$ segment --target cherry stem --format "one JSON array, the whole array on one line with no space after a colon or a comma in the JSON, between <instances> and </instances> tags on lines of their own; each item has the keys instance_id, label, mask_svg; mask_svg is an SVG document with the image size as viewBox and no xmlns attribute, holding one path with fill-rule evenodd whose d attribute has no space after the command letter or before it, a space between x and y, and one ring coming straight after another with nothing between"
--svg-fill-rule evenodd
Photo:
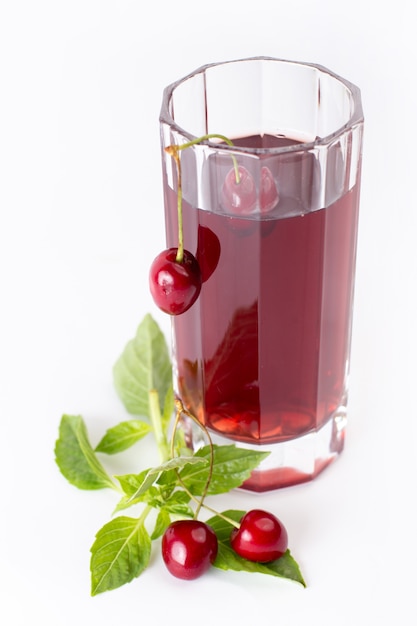
<instances>
[{"instance_id":1,"label":"cherry stem","mask_svg":"<svg viewBox=\"0 0 417 626\"><path fill-rule=\"evenodd\" d=\"M165 148L165 152L172 156L176 164L178 182L177 185L177 202L178 224L178 247L176 257L176 262L183 263L184 253L183 224L182 207L182 184L181 163L179 153L180 151L214 138L222 140L229 146L233 147L233 142L225 136L220 134L210 133L180 145L170 145ZM240 175L237 161L235 156L232 154L231 156L235 173L236 184L240 184Z\"/></svg>"},{"instance_id":2,"label":"cherry stem","mask_svg":"<svg viewBox=\"0 0 417 626\"><path fill-rule=\"evenodd\" d=\"M173 454L173 445L175 437L175 433L182 413L194 421L203 431L208 441L210 449L210 463L209 470L205 486L200 499L198 501L198 506L195 513L195 517L197 518L201 508L203 505L212 478L214 453L212 441L207 429L185 408L180 400L177 398L175 402L176 406L176 417L173 437L171 447L171 454Z\"/></svg>"},{"instance_id":3,"label":"cherry stem","mask_svg":"<svg viewBox=\"0 0 417 626\"><path fill-rule=\"evenodd\" d=\"M165 151L172 156L180 151L209 140L214 138L219 139L225 142L228 146L233 147L234 145L232 141L227 137L221 134L211 133L212 134L207 134L180 145L171 145L165 148ZM237 185L240 181L240 176L237 162L236 158L232 153L231 157L233 162L235 173L236 181Z\"/></svg>"},{"instance_id":4,"label":"cherry stem","mask_svg":"<svg viewBox=\"0 0 417 626\"><path fill-rule=\"evenodd\" d=\"M178 178L177 186L177 203L178 225L178 247L176 257L176 262L181 263L183 262L184 254L183 222L182 201L182 183L181 164L179 155L176 149L172 156L175 160L177 171L177 180Z\"/></svg>"},{"instance_id":5,"label":"cherry stem","mask_svg":"<svg viewBox=\"0 0 417 626\"><path fill-rule=\"evenodd\" d=\"M180 400L176 398L176 414L171 442L171 457L174 458L174 450L175 436L182 413L183 414L190 418L198 427L202 429L208 441L210 449L210 464L209 471L205 487L200 498L197 498L186 486L181 479L179 470L176 469L177 478L180 485L190 497L198 505L195 512L195 518L196 520L202 507L223 519L232 525L236 528L240 528L240 524L212 508L205 503L205 499L207 495L213 472L214 454L214 447L209 433L206 427L190 412L185 408Z\"/></svg>"}]
</instances>

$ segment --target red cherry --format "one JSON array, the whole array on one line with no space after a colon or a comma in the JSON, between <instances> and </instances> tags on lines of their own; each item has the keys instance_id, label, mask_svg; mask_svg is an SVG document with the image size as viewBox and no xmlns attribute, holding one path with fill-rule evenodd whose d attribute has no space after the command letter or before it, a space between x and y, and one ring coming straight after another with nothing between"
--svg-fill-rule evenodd
<instances>
[{"instance_id":1,"label":"red cherry","mask_svg":"<svg viewBox=\"0 0 417 626\"><path fill-rule=\"evenodd\" d=\"M286 552L288 545L288 538L286 530L282 523L271 513L261 510L255 509L245 514L240 522L240 528L232 530L231 537L231 545L235 552L242 557L252 561L264 563L278 559Z\"/></svg>"},{"instance_id":2,"label":"red cherry","mask_svg":"<svg viewBox=\"0 0 417 626\"><path fill-rule=\"evenodd\" d=\"M279 201L279 195L275 181L269 168L265 166L261 167L260 188L260 210L262 214L270 212L275 208Z\"/></svg>"},{"instance_id":3,"label":"red cherry","mask_svg":"<svg viewBox=\"0 0 417 626\"><path fill-rule=\"evenodd\" d=\"M212 230L205 226L199 225L198 228L198 245L196 255L201 271L202 282L206 282L215 270L219 262L221 250L220 242L216 234Z\"/></svg>"},{"instance_id":4,"label":"red cherry","mask_svg":"<svg viewBox=\"0 0 417 626\"><path fill-rule=\"evenodd\" d=\"M189 580L195 579L205 573L214 561L217 555L218 547L218 543L216 535L212 529L206 523L196 520L182 520L171 523L165 532L162 539L162 553L163 559L167 568L171 574L178 578Z\"/></svg>"},{"instance_id":5,"label":"red cherry","mask_svg":"<svg viewBox=\"0 0 417 626\"><path fill-rule=\"evenodd\" d=\"M178 315L188 310L196 300L200 292L202 282L200 268L196 259L189 251L185 250L182 263L176 260L177 248L170 248L160 253L154 260L151 266L149 276L149 284L151 293L154 300L158 307L163 311L171 315Z\"/></svg>"},{"instance_id":6,"label":"red cherry","mask_svg":"<svg viewBox=\"0 0 417 626\"><path fill-rule=\"evenodd\" d=\"M244 166L238 166L239 180L236 180L236 173L234 167L229 171L224 181L222 189L222 204L224 211L230 214L247 215L251 213L256 206L256 186L252 175Z\"/></svg>"}]
</instances>

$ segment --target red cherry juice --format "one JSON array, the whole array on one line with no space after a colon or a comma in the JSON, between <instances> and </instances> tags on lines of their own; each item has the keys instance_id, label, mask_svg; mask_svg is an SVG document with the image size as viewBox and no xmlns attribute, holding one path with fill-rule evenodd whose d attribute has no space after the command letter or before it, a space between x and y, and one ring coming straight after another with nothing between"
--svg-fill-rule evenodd
<instances>
[{"instance_id":1,"label":"red cherry juice","mask_svg":"<svg viewBox=\"0 0 417 626\"><path fill-rule=\"evenodd\" d=\"M204 280L199 298L189 311L173 319L177 393L189 410L211 430L233 440L251 443L277 443L301 436L324 425L346 401L346 380L348 367L358 209L358 190L357 185L325 207L309 209L320 183L316 158L311 153L305 161L294 155L274 169L274 161L270 162L280 196L278 204L269 214L254 218L227 214L218 203L220 180L218 163L211 169L217 173L210 177L207 205L197 208L183 199L184 246L199 258ZM167 242L169 246L177 246L177 192L172 190L166 199ZM184 158L183 177L184 192L194 177ZM239 141L244 145L265 145L265 138L252 137ZM291 140L268 137L267 146L295 144ZM329 188L327 196L338 196Z\"/></svg>"}]
</instances>

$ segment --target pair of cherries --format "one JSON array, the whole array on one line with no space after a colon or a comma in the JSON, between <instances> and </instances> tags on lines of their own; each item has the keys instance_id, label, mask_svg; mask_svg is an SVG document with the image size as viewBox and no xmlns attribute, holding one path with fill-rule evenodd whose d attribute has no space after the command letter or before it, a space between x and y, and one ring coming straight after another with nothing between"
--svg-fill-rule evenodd
<instances>
[{"instance_id":1,"label":"pair of cherries","mask_svg":"<svg viewBox=\"0 0 417 626\"><path fill-rule=\"evenodd\" d=\"M179 259L178 248L170 248L161 252L154 260L151 266L149 276L149 285L152 296L157 306L163 311L171 315L179 315L188 310L198 298L204 277L198 260L190 251L184 249ZM238 166L237 170L233 167L226 176L222 189L221 200L222 207L226 214L245 216L252 214L256 208L258 199L255 182L251 173L244 166ZM264 166L261 170L259 196L259 208L261 215L269 212L278 204L279 196L275 182L270 170Z\"/></svg>"},{"instance_id":2,"label":"pair of cherries","mask_svg":"<svg viewBox=\"0 0 417 626\"><path fill-rule=\"evenodd\" d=\"M162 555L166 566L170 573L178 578L189 580L197 578L206 572L213 563L217 555L218 549L218 543L216 535L210 526L200 520L181 520L172 523L164 533L162 541ZM240 556L251 561L265 563L278 559L286 552L288 545L288 538L286 530L282 523L271 513L258 509L254 509L245 514L241 520L239 528L234 528L231 534L230 541L233 550Z\"/></svg>"},{"instance_id":3,"label":"pair of cherries","mask_svg":"<svg viewBox=\"0 0 417 626\"><path fill-rule=\"evenodd\" d=\"M151 266L149 276L150 291L157 306L163 311L171 315L180 315L192 306L200 294L202 283L207 277L201 270L200 264L194 254L180 247L165 250L156 257ZM178 578L189 580L199 577L213 564L218 552L218 542L216 534L210 526L200 520L180 520L170 524L162 537L162 557L169 571ZM244 515L238 528L234 528L230 537L230 542L233 549L239 556L252 561L266 563L280 558L287 549L288 541L286 529L278 519L270 513L255 508ZM222 189L221 202L223 211L227 214L245 217L251 215L258 205L261 214L269 213L278 203L279 195L273 177L268 167L261 167L259 202L254 178L246 168L237 165L227 173ZM166 150L176 159L178 170L178 179L181 180L179 159L175 148L171 147ZM182 223L180 202L179 207L179 224ZM218 245L216 240L211 239L211 247ZM178 240L182 241L181 225Z\"/></svg>"}]
</instances>

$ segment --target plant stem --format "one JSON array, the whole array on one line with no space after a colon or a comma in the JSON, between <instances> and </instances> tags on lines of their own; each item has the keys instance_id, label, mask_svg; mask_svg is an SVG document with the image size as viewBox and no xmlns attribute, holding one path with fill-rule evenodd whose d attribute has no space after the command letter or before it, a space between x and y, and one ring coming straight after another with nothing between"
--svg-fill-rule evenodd
<instances>
[{"instance_id":1,"label":"plant stem","mask_svg":"<svg viewBox=\"0 0 417 626\"><path fill-rule=\"evenodd\" d=\"M201 496L195 515L198 517L199 512L206 496L208 491L209 486L212 478L213 468L213 446L211 438L209 433L203 424L190 412L185 408L180 400L176 399L176 405L177 411L174 432L174 436L175 438L175 433L180 417L182 413L187 416L202 429L209 443L210 451L210 465L205 487ZM173 451L171 447L171 453Z\"/></svg>"},{"instance_id":2,"label":"plant stem","mask_svg":"<svg viewBox=\"0 0 417 626\"><path fill-rule=\"evenodd\" d=\"M142 523L143 524L148 514L152 511L153 507L150 505L146 505L146 506L141 513L140 517L138 519L138 525Z\"/></svg>"},{"instance_id":3,"label":"plant stem","mask_svg":"<svg viewBox=\"0 0 417 626\"><path fill-rule=\"evenodd\" d=\"M182 180L181 165L179 153L180 151L214 138L222 140L229 146L234 146L233 142L225 136L220 134L210 133L180 145L171 145L166 147L165 151L174 158L176 165L178 182L177 183L177 203L178 225L178 247L176 257L176 262L183 263L184 253L183 226L182 199ZM231 153L235 175L236 184L240 184L240 175L237 161L235 156Z\"/></svg>"},{"instance_id":4,"label":"plant stem","mask_svg":"<svg viewBox=\"0 0 417 626\"><path fill-rule=\"evenodd\" d=\"M181 401L177 398L176 403L177 408L171 441L171 458L174 458L174 449L175 435L182 412L187 416L202 429L209 442L210 452L210 467L205 487L200 498L197 498L187 487L182 480L179 471L176 469L177 478L180 485L193 501L197 503L197 507L194 516L196 520L202 507L231 524L236 528L240 527L239 523L229 518L223 514L208 506L205 502L206 497L211 480L213 471L213 446L209 432L203 424L191 413L184 407Z\"/></svg>"},{"instance_id":5,"label":"plant stem","mask_svg":"<svg viewBox=\"0 0 417 626\"><path fill-rule=\"evenodd\" d=\"M176 261L179 263L183 263L184 251L183 224L182 201L182 178L180 157L177 150L176 152L172 155L175 161L177 170L177 203L178 225L178 247L176 257Z\"/></svg>"},{"instance_id":6,"label":"plant stem","mask_svg":"<svg viewBox=\"0 0 417 626\"><path fill-rule=\"evenodd\" d=\"M221 134L214 133L210 133L199 137L195 139L180 145L171 145L165 148L166 152L175 158L174 154L181 150L183 150L211 139L216 138L221 140L225 142L228 146L233 147L234 145L232 141L227 137ZM237 162L236 158L232 153L231 157L233 162L235 172L236 182L238 185L240 181L240 176Z\"/></svg>"},{"instance_id":7,"label":"plant stem","mask_svg":"<svg viewBox=\"0 0 417 626\"><path fill-rule=\"evenodd\" d=\"M157 444L160 460L162 463L170 459L170 449L163 428L158 393L155 389L149 390L149 396L150 416L155 438Z\"/></svg>"},{"instance_id":8,"label":"plant stem","mask_svg":"<svg viewBox=\"0 0 417 626\"><path fill-rule=\"evenodd\" d=\"M239 523L216 510L200 500L190 492L184 484L179 477L179 481L182 487L194 502L198 503L200 506L200 508L204 508L232 525L239 530L240 526Z\"/></svg>"}]
</instances>

